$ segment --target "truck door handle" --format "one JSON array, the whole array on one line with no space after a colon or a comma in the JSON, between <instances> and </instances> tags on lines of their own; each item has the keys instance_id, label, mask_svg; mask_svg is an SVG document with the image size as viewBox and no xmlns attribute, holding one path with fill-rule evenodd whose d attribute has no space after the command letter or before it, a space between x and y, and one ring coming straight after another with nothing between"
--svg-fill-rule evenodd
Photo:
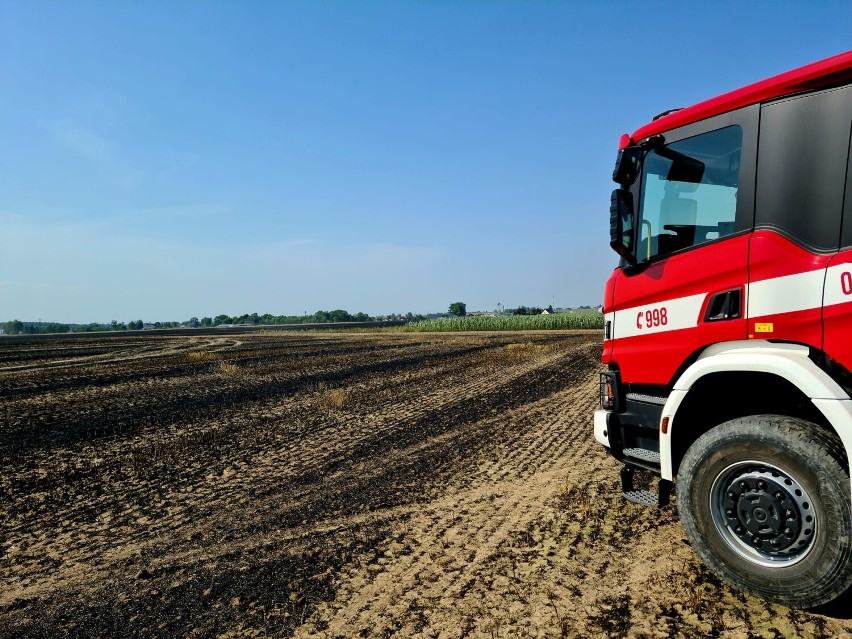
<instances>
[{"instance_id":1,"label":"truck door handle","mask_svg":"<svg viewBox=\"0 0 852 639\"><path fill-rule=\"evenodd\" d=\"M704 318L705 322L721 321L740 318L741 316L741 300L742 296L741 289L738 288L715 294L708 303Z\"/></svg>"}]
</instances>

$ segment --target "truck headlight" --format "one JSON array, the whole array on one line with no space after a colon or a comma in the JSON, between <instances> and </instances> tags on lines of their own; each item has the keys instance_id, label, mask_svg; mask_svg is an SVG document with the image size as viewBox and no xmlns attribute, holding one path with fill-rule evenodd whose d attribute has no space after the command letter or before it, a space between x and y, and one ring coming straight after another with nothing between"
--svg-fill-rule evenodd
<instances>
[{"instance_id":1,"label":"truck headlight","mask_svg":"<svg viewBox=\"0 0 852 639\"><path fill-rule=\"evenodd\" d=\"M600 403L602 408L609 410L618 411L617 373L614 371L600 372Z\"/></svg>"}]
</instances>

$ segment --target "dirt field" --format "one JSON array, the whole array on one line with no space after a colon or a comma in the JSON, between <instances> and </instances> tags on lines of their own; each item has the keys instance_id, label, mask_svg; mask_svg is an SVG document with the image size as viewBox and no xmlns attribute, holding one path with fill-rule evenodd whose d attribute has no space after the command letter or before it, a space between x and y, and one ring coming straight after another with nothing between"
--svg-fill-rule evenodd
<instances>
[{"instance_id":1,"label":"dirt field","mask_svg":"<svg viewBox=\"0 0 852 639\"><path fill-rule=\"evenodd\" d=\"M591 414L597 404L598 331L497 334L278 334L66 340L0 345L0 637L391 637L566 637L611 636L834 637L852 634L852 623L837 609L816 614L771 605L725 588L701 567L684 540L674 506L658 512L622 501L618 489L618 465L592 440Z\"/></svg>"}]
</instances>

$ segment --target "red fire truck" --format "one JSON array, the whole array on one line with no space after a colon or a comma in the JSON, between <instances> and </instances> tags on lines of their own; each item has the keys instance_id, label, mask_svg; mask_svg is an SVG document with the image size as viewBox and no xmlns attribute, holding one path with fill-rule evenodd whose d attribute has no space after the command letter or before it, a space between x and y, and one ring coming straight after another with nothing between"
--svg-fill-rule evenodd
<instances>
[{"instance_id":1,"label":"red fire truck","mask_svg":"<svg viewBox=\"0 0 852 639\"><path fill-rule=\"evenodd\" d=\"M601 405L594 417L594 437L624 464L621 477L625 498L650 505L665 505L677 477L677 508L688 540L701 559L727 584L791 606L812 607L833 600L852 585L852 489L848 464L852 456L852 90L852 50L683 109L669 111L621 139L613 179L618 185L611 198L611 245L621 260L606 284ZM634 471L647 469L660 476L658 494L634 488Z\"/></svg>"}]
</instances>

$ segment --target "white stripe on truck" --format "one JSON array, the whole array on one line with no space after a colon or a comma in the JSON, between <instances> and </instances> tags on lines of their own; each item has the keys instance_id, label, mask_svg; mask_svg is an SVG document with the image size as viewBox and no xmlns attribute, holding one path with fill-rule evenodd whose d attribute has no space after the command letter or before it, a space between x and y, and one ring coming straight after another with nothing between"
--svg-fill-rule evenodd
<instances>
[{"instance_id":1,"label":"white stripe on truck","mask_svg":"<svg viewBox=\"0 0 852 639\"><path fill-rule=\"evenodd\" d=\"M826 268L753 282L745 286L747 318L756 318L803 311L852 302L852 262ZM640 336L697 327L699 322L701 309L709 293L704 293L666 300L607 313L604 319L612 322L612 339Z\"/></svg>"},{"instance_id":2,"label":"white stripe on truck","mask_svg":"<svg viewBox=\"0 0 852 639\"><path fill-rule=\"evenodd\" d=\"M779 277L750 283L748 290L748 317L753 318L814 309L822 307L822 298L825 269L821 269L812 271Z\"/></svg>"}]
</instances>

